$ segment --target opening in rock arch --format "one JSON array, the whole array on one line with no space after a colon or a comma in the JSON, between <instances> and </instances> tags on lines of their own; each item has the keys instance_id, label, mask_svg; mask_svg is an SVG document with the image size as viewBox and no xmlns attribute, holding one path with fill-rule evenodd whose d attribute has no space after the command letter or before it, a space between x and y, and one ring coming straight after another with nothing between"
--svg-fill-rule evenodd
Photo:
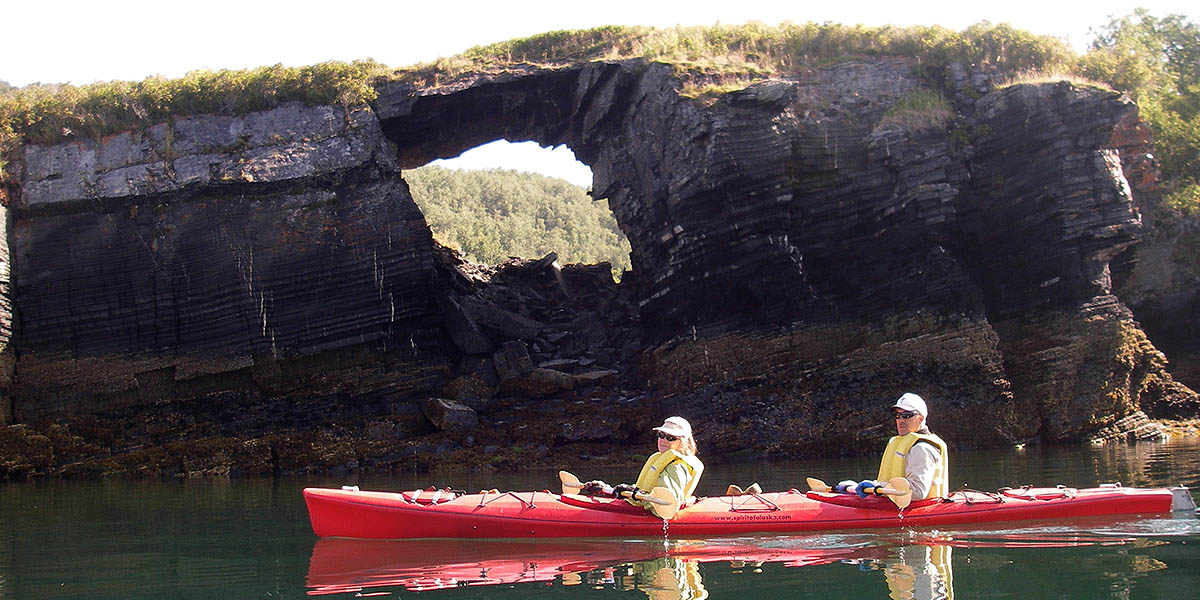
<instances>
[{"instance_id":1,"label":"opening in rock arch","mask_svg":"<svg viewBox=\"0 0 1200 600\"><path fill-rule=\"evenodd\" d=\"M545 148L534 142L511 142L501 139L470 149L454 159L435 160L432 165L461 170L469 170L508 169L536 173L551 177L564 179L577 186L589 188L592 180L592 173L587 165L577 160L573 152L566 145L553 148Z\"/></svg>"},{"instance_id":2,"label":"opening in rock arch","mask_svg":"<svg viewBox=\"0 0 1200 600\"><path fill-rule=\"evenodd\" d=\"M494 264L512 257L540 258L552 252L557 254L561 263L611 263L615 278L630 267L630 245L618 227L606 201L595 201L587 194L592 172L564 146L551 150L531 142L515 143L499 140L471 150L454 159L436 161L424 167L406 172L404 176L416 201L439 242L455 249L474 262Z\"/></svg>"}]
</instances>

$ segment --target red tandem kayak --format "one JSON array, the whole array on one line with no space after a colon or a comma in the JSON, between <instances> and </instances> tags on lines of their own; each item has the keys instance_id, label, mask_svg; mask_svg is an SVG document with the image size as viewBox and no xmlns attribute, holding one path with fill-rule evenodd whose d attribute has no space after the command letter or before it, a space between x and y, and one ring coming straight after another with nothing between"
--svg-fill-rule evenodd
<instances>
[{"instance_id":1,"label":"red tandem kayak","mask_svg":"<svg viewBox=\"0 0 1200 600\"><path fill-rule=\"evenodd\" d=\"M695 537L766 532L795 532L820 530L938 526L1112 515L1148 515L1169 513L1173 510L1196 510L1187 488L1126 488L1115 485L1086 489L1060 487L1005 489L998 492L957 491L947 498L915 501L902 511L885 498L792 490L735 496L705 497L683 507L668 522L622 500L538 491L467 494L442 489L407 492L376 492L345 489L308 488L303 491L313 530L317 536L376 539L431 538L509 538L649 536Z\"/></svg>"}]
</instances>

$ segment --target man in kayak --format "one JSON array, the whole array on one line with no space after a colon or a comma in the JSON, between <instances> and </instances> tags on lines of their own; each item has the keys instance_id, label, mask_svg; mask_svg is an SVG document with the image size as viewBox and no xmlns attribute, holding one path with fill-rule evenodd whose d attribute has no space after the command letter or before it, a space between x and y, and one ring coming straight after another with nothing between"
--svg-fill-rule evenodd
<instances>
[{"instance_id":1,"label":"man in kayak","mask_svg":"<svg viewBox=\"0 0 1200 600\"><path fill-rule=\"evenodd\" d=\"M649 507L647 502L633 499L637 491L648 491L656 487L663 487L669 490L680 503L686 502L695 490L704 468L703 464L696 455L697 447L690 424L685 418L676 416L667 418L661 426L653 428L657 436L657 451L647 459L640 472L635 484L619 484L611 489L616 497L625 497L632 504ZM597 495L608 486L601 481L593 480L584 485L581 494Z\"/></svg>"},{"instance_id":2,"label":"man in kayak","mask_svg":"<svg viewBox=\"0 0 1200 600\"><path fill-rule=\"evenodd\" d=\"M857 482L851 480L840 482L836 487L839 491L856 493L861 497L871 494L880 495L879 488L885 487L888 480L897 477L904 477L911 486L913 500L945 496L949 491L948 480L948 454L945 442L930 431L927 424L928 410L925 401L918 395L906 392L890 408L896 423L897 435L890 439L883 455L877 480L868 480Z\"/></svg>"}]
</instances>

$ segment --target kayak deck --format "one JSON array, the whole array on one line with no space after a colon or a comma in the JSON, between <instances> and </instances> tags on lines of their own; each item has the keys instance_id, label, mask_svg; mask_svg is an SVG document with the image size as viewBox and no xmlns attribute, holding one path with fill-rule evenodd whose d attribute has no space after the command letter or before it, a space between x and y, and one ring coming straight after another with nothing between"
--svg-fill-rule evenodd
<instances>
[{"instance_id":1,"label":"kayak deck","mask_svg":"<svg viewBox=\"0 0 1200 600\"><path fill-rule=\"evenodd\" d=\"M652 536L690 537L749 533L938 526L1043 519L1061 519L1106 515L1145 515L1171 512L1175 495L1169 488L1126 488L1120 486L1080 489L1060 487L1008 489L997 492L957 491L947 498L916 501L902 511L885 498L793 490L734 496L703 497L683 508L668 522L622 500L537 491L466 494L443 489L412 492L376 492L347 489L308 488L303 491L314 533L319 536L377 539L430 538L510 538Z\"/></svg>"}]
</instances>

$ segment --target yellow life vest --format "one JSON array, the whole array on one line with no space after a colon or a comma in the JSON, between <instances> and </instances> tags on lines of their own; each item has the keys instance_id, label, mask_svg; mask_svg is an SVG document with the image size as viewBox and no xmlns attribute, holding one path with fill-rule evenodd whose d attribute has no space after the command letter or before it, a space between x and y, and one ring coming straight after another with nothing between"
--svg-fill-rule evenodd
<instances>
[{"instance_id":1,"label":"yellow life vest","mask_svg":"<svg viewBox=\"0 0 1200 600\"><path fill-rule=\"evenodd\" d=\"M659 478L666 468L677 461L685 465L689 473L689 480L683 495L679 500L684 503L693 493L696 488L704 467L703 463L695 456L684 455L671 449L661 452L656 452L649 457L643 466L635 484L638 489L648 491L658 486Z\"/></svg>"},{"instance_id":2,"label":"yellow life vest","mask_svg":"<svg viewBox=\"0 0 1200 600\"><path fill-rule=\"evenodd\" d=\"M919 442L931 443L941 452L941 458L926 498L942 497L949 492L948 465L948 453L946 443L935 434L911 432L903 436L892 436L884 452L877 480L884 482L896 477L905 477L907 456L914 445Z\"/></svg>"}]
</instances>

